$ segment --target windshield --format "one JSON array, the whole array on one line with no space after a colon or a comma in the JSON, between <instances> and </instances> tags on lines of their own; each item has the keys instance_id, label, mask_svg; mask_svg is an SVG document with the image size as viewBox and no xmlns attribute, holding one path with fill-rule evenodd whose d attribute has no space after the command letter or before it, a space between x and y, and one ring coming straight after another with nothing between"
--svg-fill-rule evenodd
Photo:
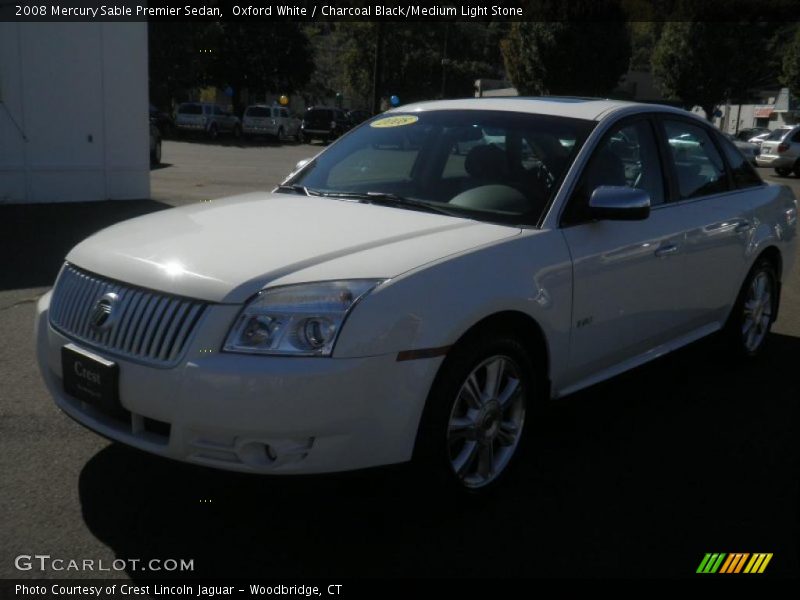
<instances>
[{"instance_id":1,"label":"windshield","mask_svg":"<svg viewBox=\"0 0 800 600\"><path fill-rule=\"evenodd\" d=\"M202 114L203 112L202 106L197 104L184 104L179 106L178 113L185 114L191 114L195 115Z\"/></svg>"},{"instance_id":2,"label":"windshield","mask_svg":"<svg viewBox=\"0 0 800 600\"><path fill-rule=\"evenodd\" d=\"M249 107L246 111L246 116L251 117L270 117L271 113L270 109L265 107Z\"/></svg>"},{"instance_id":3,"label":"windshield","mask_svg":"<svg viewBox=\"0 0 800 600\"><path fill-rule=\"evenodd\" d=\"M311 193L334 194L386 194L426 203L469 218L511 224L537 224L556 191L564 175L595 123L590 121L512 112L463 110L381 115L350 133L317 158L286 184L307 189Z\"/></svg>"}]
</instances>

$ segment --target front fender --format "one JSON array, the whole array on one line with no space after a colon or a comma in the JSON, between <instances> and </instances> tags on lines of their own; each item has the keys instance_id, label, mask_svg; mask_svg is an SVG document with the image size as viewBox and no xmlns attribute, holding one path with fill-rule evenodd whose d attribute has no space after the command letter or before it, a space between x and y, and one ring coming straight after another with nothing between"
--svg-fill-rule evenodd
<instances>
[{"instance_id":1,"label":"front fender","mask_svg":"<svg viewBox=\"0 0 800 600\"><path fill-rule=\"evenodd\" d=\"M538 323L545 337L551 366L551 379L567 362L571 320L572 272L570 256L564 238L556 231L532 231L500 243L441 260L405 274L382 285L356 306L344 326L335 351L336 357L355 357L440 348L452 345L471 327L488 316L505 311L517 311L528 315Z\"/></svg>"}]
</instances>

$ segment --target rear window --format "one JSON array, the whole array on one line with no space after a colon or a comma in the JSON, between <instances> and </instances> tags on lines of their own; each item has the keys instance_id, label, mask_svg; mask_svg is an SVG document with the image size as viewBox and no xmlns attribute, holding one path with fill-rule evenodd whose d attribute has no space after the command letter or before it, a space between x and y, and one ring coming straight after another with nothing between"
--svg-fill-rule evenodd
<instances>
[{"instance_id":1,"label":"rear window","mask_svg":"<svg viewBox=\"0 0 800 600\"><path fill-rule=\"evenodd\" d=\"M182 114L199 115L203 114L203 110L202 105L196 104L183 104L179 106L179 107L177 112Z\"/></svg>"},{"instance_id":2,"label":"rear window","mask_svg":"<svg viewBox=\"0 0 800 600\"><path fill-rule=\"evenodd\" d=\"M773 131L765 140L772 141L776 141L781 140L792 130L786 129L779 129Z\"/></svg>"},{"instance_id":3,"label":"rear window","mask_svg":"<svg viewBox=\"0 0 800 600\"><path fill-rule=\"evenodd\" d=\"M725 134L718 141L730 166L733 179L737 188L743 188L757 186L763 183L759 176L749 163L746 158L738 148L731 142L732 136Z\"/></svg>"},{"instance_id":4,"label":"rear window","mask_svg":"<svg viewBox=\"0 0 800 600\"><path fill-rule=\"evenodd\" d=\"M246 116L255 117L270 117L270 109L263 107L249 107L246 112Z\"/></svg>"}]
</instances>

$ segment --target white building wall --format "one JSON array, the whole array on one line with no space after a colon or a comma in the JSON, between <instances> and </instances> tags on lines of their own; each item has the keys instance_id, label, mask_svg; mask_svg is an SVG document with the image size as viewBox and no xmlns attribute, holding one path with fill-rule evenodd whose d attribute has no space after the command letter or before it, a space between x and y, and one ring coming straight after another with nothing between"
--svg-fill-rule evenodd
<instances>
[{"instance_id":1,"label":"white building wall","mask_svg":"<svg viewBox=\"0 0 800 600\"><path fill-rule=\"evenodd\" d=\"M54 202L149 198L149 157L147 31L145 23L11 23L0 23L0 202Z\"/></svg>"}]
</instances>

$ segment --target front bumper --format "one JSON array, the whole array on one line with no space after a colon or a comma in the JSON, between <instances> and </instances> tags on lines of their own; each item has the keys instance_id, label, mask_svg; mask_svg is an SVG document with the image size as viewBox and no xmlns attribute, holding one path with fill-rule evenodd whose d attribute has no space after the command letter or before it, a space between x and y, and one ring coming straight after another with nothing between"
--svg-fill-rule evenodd
<instances>
[{"instance_id":1,"label":"front bumper","mask_svg":"<svg viewBox=\"0 0 800 600\"><path fill-rule=\"evenodd\" d=\"M783 168L792 168L797 158L791 156L777 155L761 154L756 157L756 164L760 167Z\"/></svg>"},{"instance_id":2,"label":"front bumper","mask_svg":"<svg viewBox=\"0 0 800 600\"><path fill-rule=\"evenodd\" d=\"M115 420L63 391L60 356L61 346L72 341L51 327L48 320L50 293L39 300L35 330L38 360L44 380L57 405L73 419L108 438L167 458L234 471L283 474L336 472L410 461L422 408L442 358L396 362L396 354L348 359L251 356L218 352L219 342L239 308L219 305L209 308L181 362L175 368L158 368L130 362L89 347L92 352L119 364L119 394L122 407L130 412L130 419Z\"/></svg>"}]
</instances>

